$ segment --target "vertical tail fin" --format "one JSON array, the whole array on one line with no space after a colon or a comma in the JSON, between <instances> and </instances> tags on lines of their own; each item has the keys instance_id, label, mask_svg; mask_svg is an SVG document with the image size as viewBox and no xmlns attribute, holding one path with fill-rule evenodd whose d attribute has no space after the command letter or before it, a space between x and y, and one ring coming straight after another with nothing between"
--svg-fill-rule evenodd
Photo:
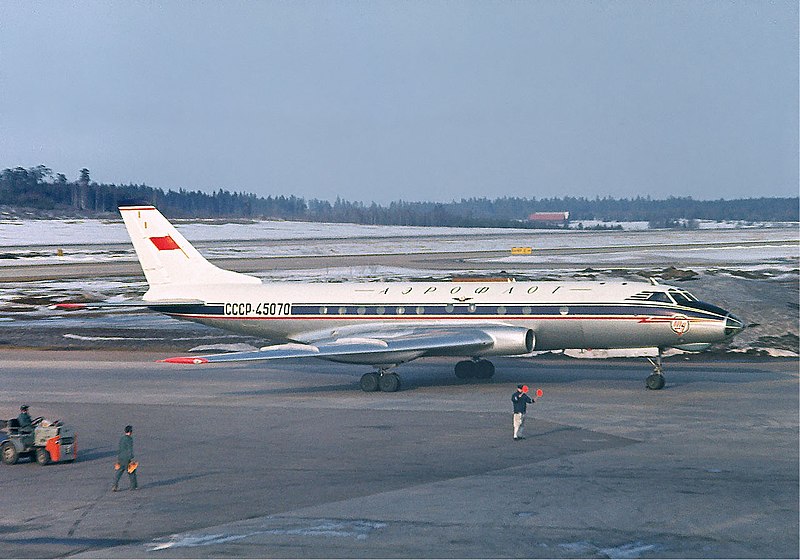
<instances>
[{"instance_id":1,"label":"vertical tail fin","mask_svg":"<svg viewBox=\"0 0 800 560\"><path fill-rule=\"evenodd\" d=\"M174 227L154 206L126 206L119 209L148 283L151 287L174 285L190 285L224 283L249 284L257 284L261 281L255 277L221 269L206 260Z\"/></svg>"}]
</instances>

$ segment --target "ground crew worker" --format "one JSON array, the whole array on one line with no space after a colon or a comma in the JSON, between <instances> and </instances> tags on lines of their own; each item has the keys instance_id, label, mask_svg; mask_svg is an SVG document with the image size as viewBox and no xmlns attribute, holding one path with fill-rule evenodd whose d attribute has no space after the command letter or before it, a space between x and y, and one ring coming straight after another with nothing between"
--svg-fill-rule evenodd
<instances>
[{"instance_id":1,"label":"ground crew worker","mask_svg":"<svg viewBox=\"0 0 800 560\"><path fill-rule=\"evenodd\" d=\"M29 406L23 403L20 408L20 413L17 419L19 424L19 430L23 443L30 445L33 443L33 438L34 426L31 418L28 412Z\"/></svg>"},{"instance_id":2,"label":"ground crew worker","mask_svg":"<svg viewBox=\"0 0 800 560\"><path fill-rule=\"evenodd\" d=\"M130 490L135 490L138 488L136 472L135 468L129 468L134 458L132 430L132 426L128 424L125 428L124 435L120 437L116 470L116 475L112 491L118 491L118 484L123 472L128 472L130 485Z\"/></svg>"},{"instance_id":3,"label":"ground crew worker","mask_svg":"<svg viewBox=\"0 0 800 560\"><path fill-rule=\"evenodd\" d=\"M33 428L32 420L28 412L29 406L25 404L20 406L20 413L18 417L18 420L20 431L24 431L29 434Z\"/></svg>"},{"instance_id":4,"label":"ground crew worker","mask_svg":"<svg viewBox=\"0 0 800 560\"><path fill-rule=\"evenodd\" d=\"M523 427L527 408L527 404L536 402L527 394L529 389L526 385L518 384L516 392L512 395L513 411L513 438L515 441L525 439L523 435Z\"/></svg>"}]
</instances>

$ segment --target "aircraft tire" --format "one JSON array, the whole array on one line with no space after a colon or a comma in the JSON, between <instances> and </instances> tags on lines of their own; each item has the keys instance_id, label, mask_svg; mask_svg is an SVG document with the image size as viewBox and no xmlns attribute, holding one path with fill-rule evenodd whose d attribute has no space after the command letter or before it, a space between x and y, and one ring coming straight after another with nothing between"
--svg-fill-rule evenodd
<instances>
[{"instance_id":1,"label":"aircraft tire","mask_svg":"<svg viewBox=\"0 0 800 560\"><path fill-rule=\"evenodd\" d=\"M362 376L360 380L360 387L362 391L367 392L373 392L379 390L379 373L367 373Z\"/></svg>"},{"instance_id":2,"label":"aircraft tire","mask_svg":"<svg viewBox=\"0 0 800 560\"><path fill-rule=\"evenodd\" d=\"M400 388L400 377L395 373L385 373L379 377L379 387L381 391L386 392L397 392Z\"/></svg>"},{"instance_id":3,"label":"aircraft tire","mask_svg":"<svg viewBox=\"0 0 800 560\"><path fill-rule=\"evenodd\" d=\"M47 465L50 461L50 454L46 449L42 448L37 448L35 454L35 458L37 463L42 466Z\"/></svg>"},{"instance_id":4,"label":"aircraft tire","mask_svg":"<svg viewBox=\"0 0 800 560\"><path fill-rule=\"evenodd\" d=\"M495 373L495 368L494 364L490 361L486 360L480 360L475 364L476 374L477 379L490 379Z\"/></svg>"},{"instance_id":5,"label":"aircraft tire","mask_svg":"<svg viewBox=\"0 0 800 560\"><path fill-rule=\"evenodd\" d=\"M665 384L665 379L663 375L659 374L652 374L646 378L646 387L651 390L659 390L663 388Z\"/></svg>"},{"instance_id":6,"label":"aircraft tire","mask_svg":"<svg viewBox=\"0 0 800 560\"><path fill-rule=\"evenodd\" d=\"M455 374L457 378L462 379L466 379L470 378L475 377L476 373L476 369L475 362L468 360L458 362L455 366Z\"/></svg>"},{"instance_id":7,"label":"aircraft tire","mask_svg":"<svg viewBox=\"0 0 800 560\"><path fill-rule=\"evenodd\" d=\"M18 459L19 455L15 446L10 441L3 444L1 451L2 455L2 462L5 464L12 465L16 463Z\"/></svg>"}]
</instances>

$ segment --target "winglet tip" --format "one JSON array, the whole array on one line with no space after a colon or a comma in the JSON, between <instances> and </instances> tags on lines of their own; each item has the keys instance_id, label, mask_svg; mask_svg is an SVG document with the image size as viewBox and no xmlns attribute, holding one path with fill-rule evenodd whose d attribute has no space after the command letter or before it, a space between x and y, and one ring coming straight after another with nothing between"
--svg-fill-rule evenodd
<instances>
[{"instance_id":1,"label":"winglet tip","mask_svg":"<svg viewBox=\"0 0 800 560\"><path fill-rule=\"evenodd\" d=\"M163 363L167 363L188 364L197 365L207 363L210 361L206 358L196 357L175 357L161 360L158 360L158 362Z\"/></svg>"},{"instance_id":2,"label":"winglet tip","mask_svg":"<svg viewBox=\"0 0 800 560\"><path fill-rule=\"evenodd\" d=\"M49 307L52 309L61 309L68 310L85 309L89 306L84 303L73 303L66 302L54 304Z\"/></svg>"}]
</instances>

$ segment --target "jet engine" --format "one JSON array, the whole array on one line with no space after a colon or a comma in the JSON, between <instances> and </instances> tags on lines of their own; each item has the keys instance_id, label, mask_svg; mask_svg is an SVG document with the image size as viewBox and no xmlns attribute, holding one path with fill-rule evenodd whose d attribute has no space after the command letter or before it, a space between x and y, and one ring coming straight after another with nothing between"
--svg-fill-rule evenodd
<instances>
[{"instance_id":1,"label":"jet engine","mask_svg":"<svg viewBox=\"0 0 800 560\"><path fill-rule=\"evenodd\" d=\"M479 355L487 356L494 355L518 355L530 353L534 349L535 343L535 334L533 330L524 327L502 326L490 326L479 329L491 337L494 341L491 347L479 353Z\"/></svg>"}]
</instances>

